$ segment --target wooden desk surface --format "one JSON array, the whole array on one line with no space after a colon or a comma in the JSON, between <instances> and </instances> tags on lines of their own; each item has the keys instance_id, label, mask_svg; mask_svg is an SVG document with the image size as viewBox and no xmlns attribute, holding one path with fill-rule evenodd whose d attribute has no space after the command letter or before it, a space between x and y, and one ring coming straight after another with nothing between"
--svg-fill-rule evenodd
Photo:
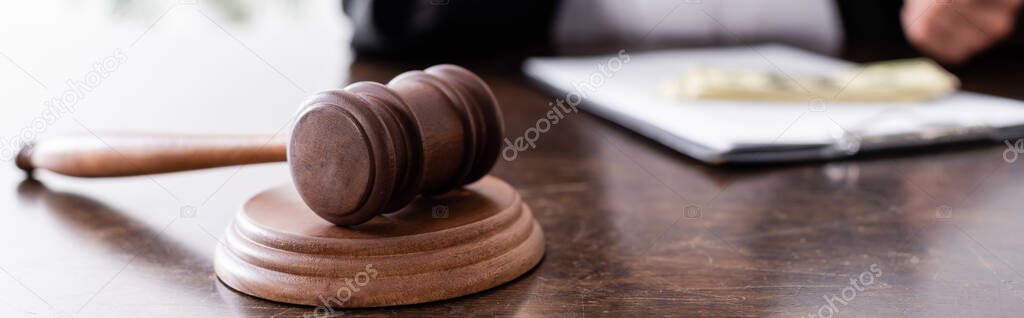
<instances>
[{"instance_id":1,"label":"wooden desk surface","mask_svg":"<svg viewBox=\"0 0 1024 318\"><path fill-rule=\"evenodd\" d=\"M517 160L500 162L493 173L519 188L547 234L547 257L526 276L487 292L448 301L403 307L344 311L345 316L702 316L801 317L838 311L842 317L895 316L936 317L948 316L1011 317L1024 313L1024 260L1021 162L1005 163L1002 145L978 145L838 162L752 168L718 168L705 166L590 114L578 113L557 124ZM30 9L0 10L0 30L27 30L5 34L0 43L1 135L5 147L27 129L41 137L66 133L136 130L210 132L274 132L285 127L295 107L308 93L358 80L387 80L403 67L372 61L353 61L341 43L347 35L335 2L259 2L232 8L230 1L202 4L104 2L84 3L33 1ZM0 317L270 316L283 317L316 316L313 309L269 302L241 295L218 282L212 271L212 252L241 201L261 189L289 181L285 164L272 164L110 180L69 178L43 173L38 182L26 181L10 162L0 169L0 236L4 252L0 260ZM507 135L519 135L543 115L553 98L512 72L479 68L505 108ZM968 89L1021 98L1021 64L973 67L962 74ZM80 93L71 110L45 118L51 99L61 97L90 73L94 63L119 54L126 57L109 76Z\"/></svg>"}]
</instances>

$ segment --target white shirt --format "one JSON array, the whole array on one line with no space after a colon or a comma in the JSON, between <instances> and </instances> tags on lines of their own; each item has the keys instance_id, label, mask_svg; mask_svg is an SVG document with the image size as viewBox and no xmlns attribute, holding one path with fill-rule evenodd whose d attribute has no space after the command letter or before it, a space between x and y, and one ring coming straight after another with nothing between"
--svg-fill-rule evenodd
<instances>
[{"instance_id":1,"label":"white shirt","mask_svg":"<svg viewBox=\"0 0 1024 318\"><path fill-rule=\"evenodd\" d=\"M607 41L621 41L631 46L722 46L769 42L787 44L826 54L835 54L841 48L843 37L841 22L835 3L830 0L789 0L781 1L759 0L564 0L555 24L555 44L563 49L578 46L586 46Z\"/></svg>"}]
</instances>

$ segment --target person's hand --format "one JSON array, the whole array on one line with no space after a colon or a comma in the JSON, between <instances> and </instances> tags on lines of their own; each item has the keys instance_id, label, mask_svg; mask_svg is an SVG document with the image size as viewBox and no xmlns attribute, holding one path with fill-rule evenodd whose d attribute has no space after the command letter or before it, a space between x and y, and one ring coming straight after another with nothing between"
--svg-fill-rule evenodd
<instances>
[{"instance_id":1,"label":"person's hand","mask_svg":"<svg viewBox=\"0 0 1024 318\"><path fill-rule=\"evenodd\" d=\"M978 53L989 48L1013 32L1016 16L1024 0L906 0L901 13L901 21L908 40L921 51L942 62L955 64L963 62Z\"/></svg>"}]
</instances>

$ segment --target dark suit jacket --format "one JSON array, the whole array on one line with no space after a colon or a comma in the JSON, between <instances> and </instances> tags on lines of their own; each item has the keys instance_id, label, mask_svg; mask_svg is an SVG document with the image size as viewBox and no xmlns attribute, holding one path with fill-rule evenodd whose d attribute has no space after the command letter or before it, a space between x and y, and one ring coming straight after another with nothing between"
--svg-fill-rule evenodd
<instances>
[{"instance_id":1,"label":"dark suit jacket","mask_svg":"<svg viewBox=\"0 0 1024 318\"><path fill-rule=\"evenodd\" d=\"M358 54L428 62L447 61L469 58L488 58L542 54L549 52L553 21L559 8L558 0L342 0L343 8L355 25L355 33L351 44ZM884 0L836 0L843 23L847 48L868 47L897 47L912 54L913 50L905 39L900 20L902 1ZM1024 51L1024 37L1019 26L1010 39L985 55L1006 56Z\"/></svg>"}]
</instances>

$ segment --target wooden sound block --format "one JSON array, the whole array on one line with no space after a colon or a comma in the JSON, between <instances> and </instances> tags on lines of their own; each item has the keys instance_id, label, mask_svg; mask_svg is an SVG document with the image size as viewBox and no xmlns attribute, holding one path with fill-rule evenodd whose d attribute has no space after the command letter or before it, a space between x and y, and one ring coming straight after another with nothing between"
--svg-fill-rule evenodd
<instances>
[{"instance_id":1,"label":"wooden sound block","mask_svg":"<svg viewBox=\"0 0 1024 318\"><path fill-rule=\"evenodd\" d=\"M286 303L335 307L372 307L411 304L447 299L486 290L509 281L525 273L540 261L544 253L544 239L542 231L528 207L515 189L499 179L488 176L459 190L435 197L420 197L399 211L378 216L359 226L341 227L324 220L308 208L291 185L275 187L257 194L245 203L216 251L215 270L221 281L234 289L253 296Z\"/></svg>"}]
</instances>

